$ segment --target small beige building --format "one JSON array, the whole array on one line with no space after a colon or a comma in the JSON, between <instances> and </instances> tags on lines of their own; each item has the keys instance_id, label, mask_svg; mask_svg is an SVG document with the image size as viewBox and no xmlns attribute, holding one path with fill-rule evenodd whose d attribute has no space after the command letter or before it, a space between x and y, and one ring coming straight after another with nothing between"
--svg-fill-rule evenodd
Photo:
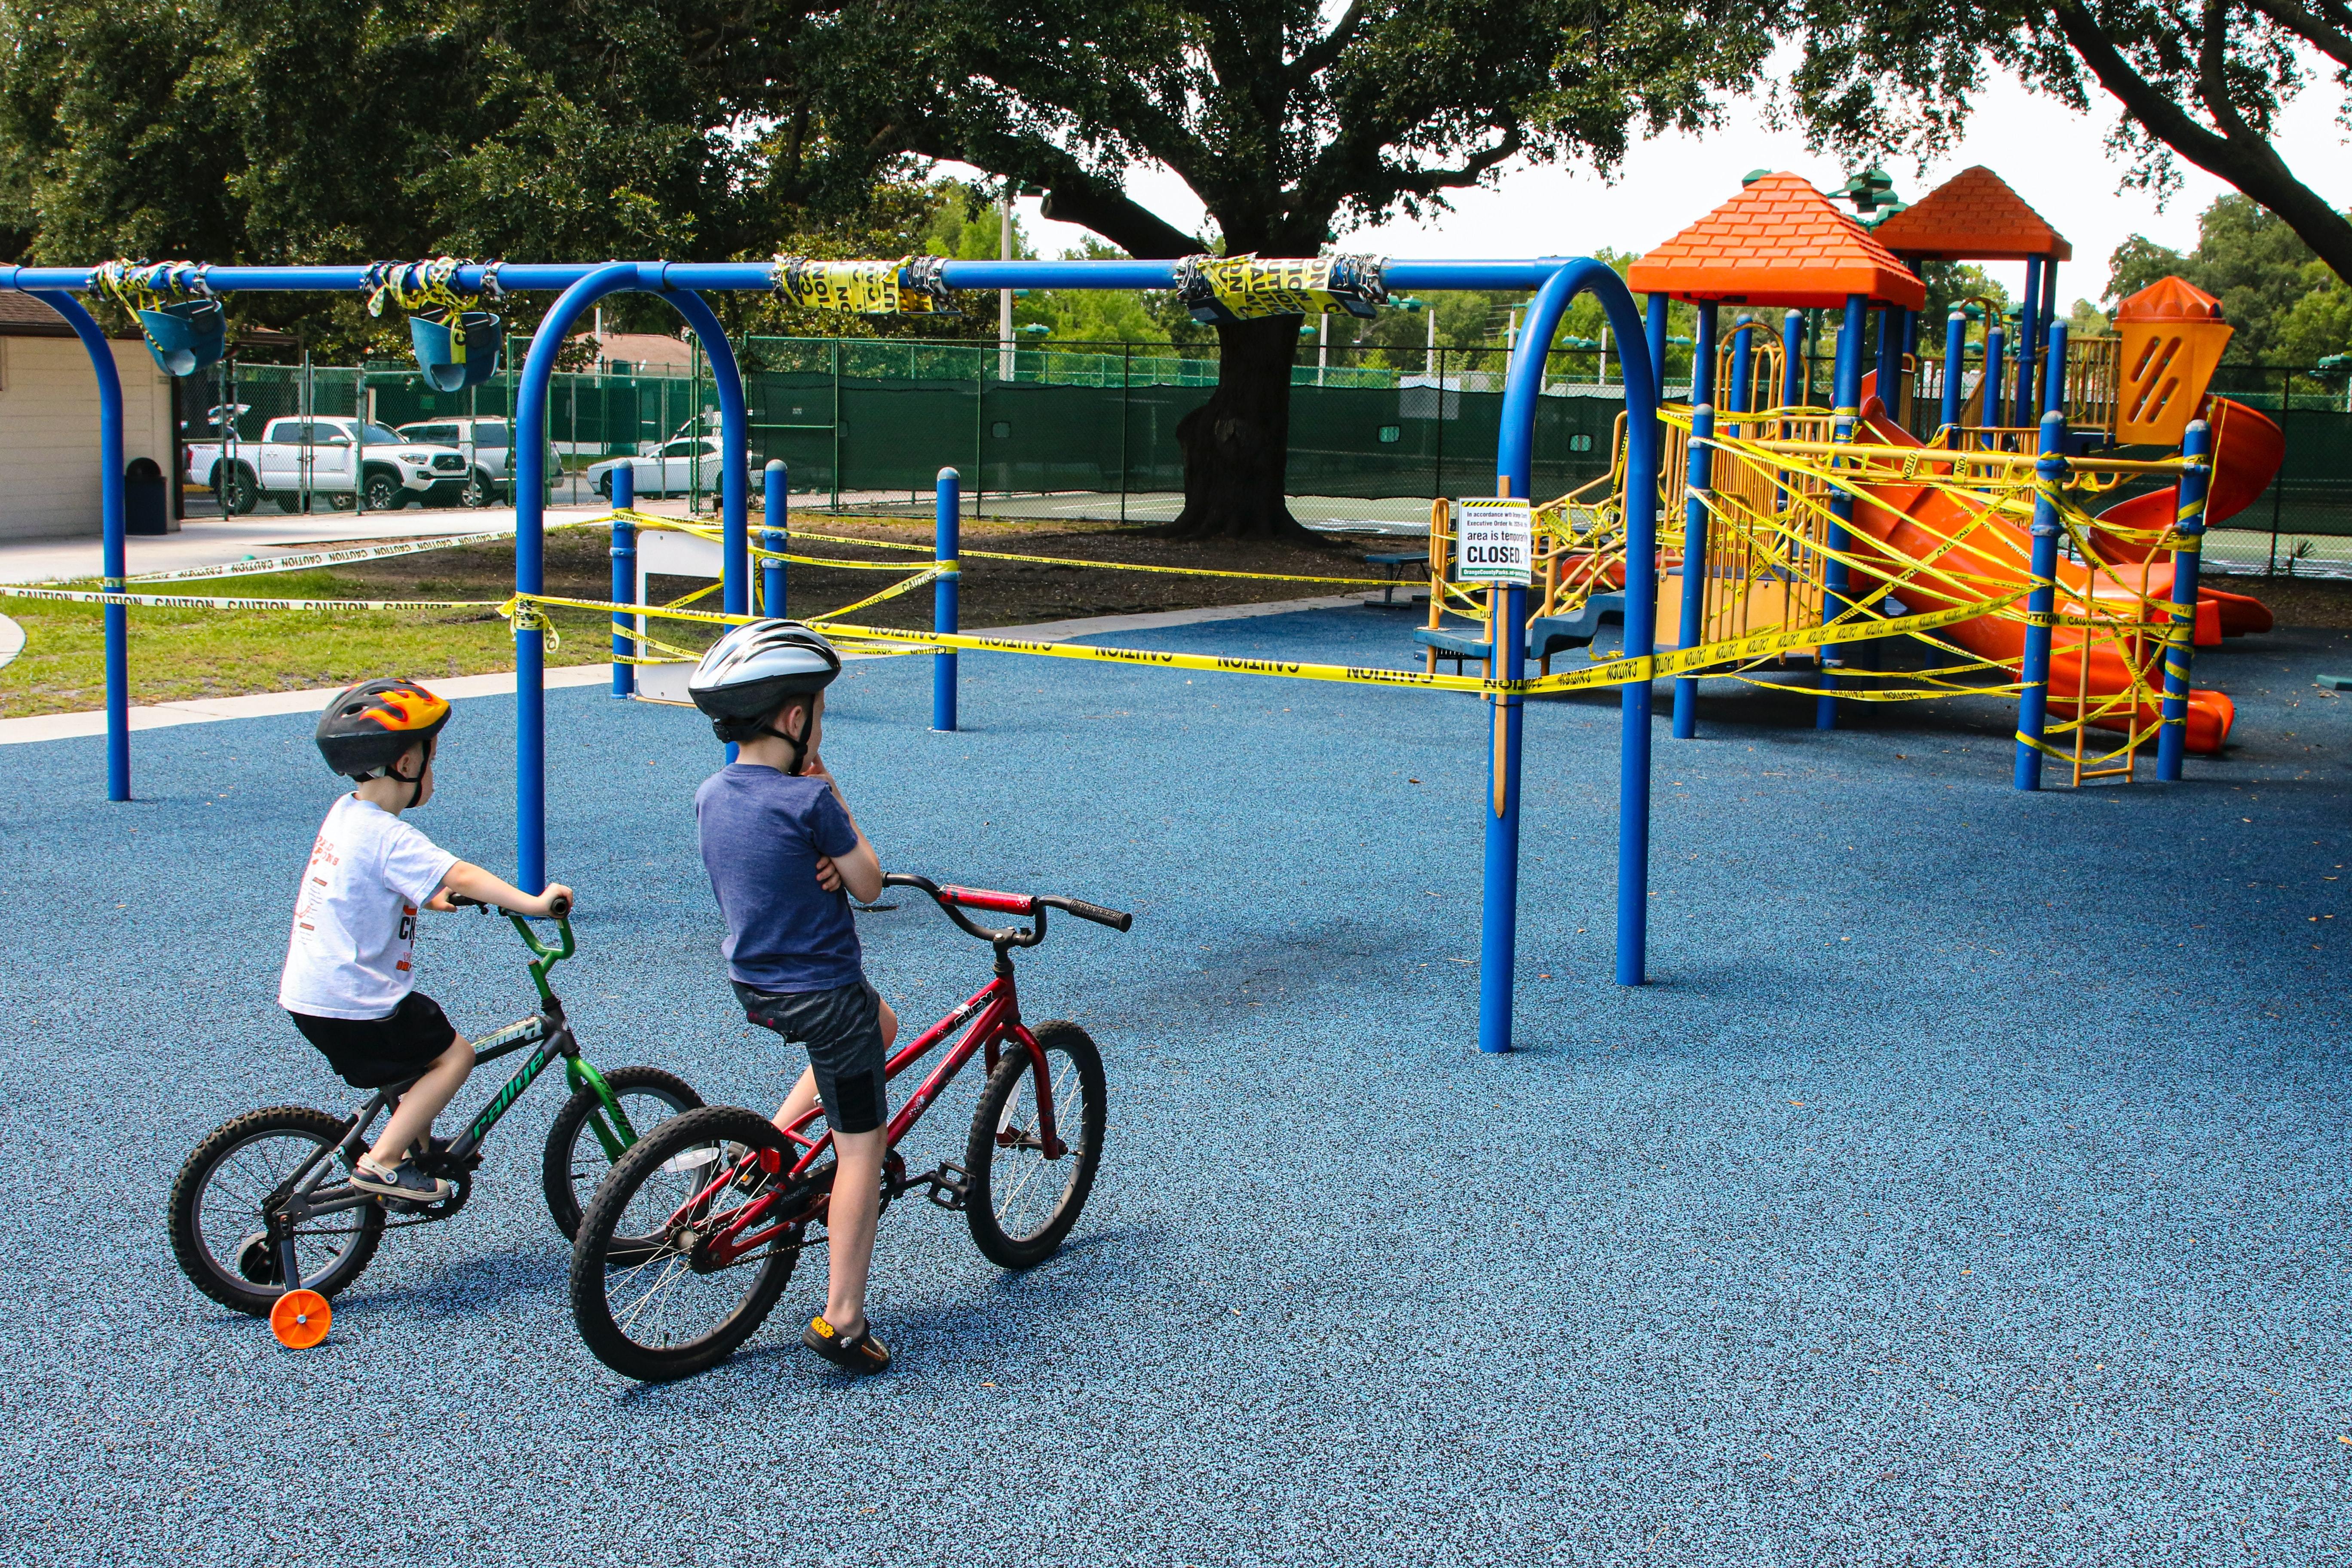
<instances>
[{"instance_id":1,"label":"small beige building","mask_svg":"<svg viewBox=\"0 0 2352 1568\"><path fill-rule=\"evenodd\" d=\"M96 535L100 534L99 395L89 356L64 320L46 305L20 292L0 289L0 541ZM170 478L175 458L173 382L161 372L140 338L135 335L111 342L123 391L125 461L148 457Z\"/></svg>"}]
</instances>

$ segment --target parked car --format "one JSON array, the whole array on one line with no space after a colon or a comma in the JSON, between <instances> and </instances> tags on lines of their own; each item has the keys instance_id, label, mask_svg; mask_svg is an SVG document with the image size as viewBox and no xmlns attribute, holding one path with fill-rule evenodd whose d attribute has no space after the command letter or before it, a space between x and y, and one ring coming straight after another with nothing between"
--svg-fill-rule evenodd
<instances>
[{"instance_id":1,"label":"parked car","mask_svg":"<svg viewBox=\"0 0 2352 1568\"><path fill-rule=\"evenodd\" d=\"M404 440L422 446L455 447L467 455L473 468L459 498L464 505L475 507L490 505L503 493L510 495L513 477L511 427L507 418L469 416L413 422L396 427Z\"/></svg>"},{"instance_id":2,"label":"parked car","mask_svg":"<svg viewBox=\"0 0 2352 1568\"><path fill-rule=\"evenodd\" d=\"M239 444L230 457L220 442L194 442L184 446L184 479L212 488L228 513L250 512L261 499L274 500L285 512L301 510L304 493L326 497L338 510L352 505L355 490L368 510L392 510L411 503L446 502L463 494L476 469L466 453L454 447L417 444L382 426L349 417L292 416L269 420L259 441Z\"/></svg>"},{"instance_id":3,"label":"parked car","mask_svg":"<svg viewBox=\"0 0 2352 1568\"><path fill-rule=\"evenodd\" d=\"M612 472L625 464L634 469L635 494L640 498L685 494L697 490L709 494L717 491L722 467L720 438L713 435L680 438L662 443L651 453L598 462L584 470L597 493L609 500L612 493Z\"/></svg>"}]
</instances>

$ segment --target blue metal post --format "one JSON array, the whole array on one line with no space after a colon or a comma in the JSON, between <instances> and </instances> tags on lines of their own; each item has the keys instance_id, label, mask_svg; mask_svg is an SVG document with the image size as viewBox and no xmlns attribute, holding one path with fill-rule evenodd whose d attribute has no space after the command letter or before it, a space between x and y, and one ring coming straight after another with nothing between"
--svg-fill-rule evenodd
<instances>
[{"instance_id":1,"label":"blue metal post","mask_svg":"<svg viewBox=\"0 0 2352 1568\"><path fill-rule=\"evenodd\" d=\"M2052 490L2066 477L2067 464L2058 453L2064 429L2063 419L2054 410L2042 418L2039 427L2038 491L2031 542L2031 587L2027 599L2029 620L2023 653L2013 782L2018 790L2038 790L2041 783L2052 650L2058 544L2063 531Z\"/></svg>"},{"instance_id":2,"label":"blue metal post","mask_svg":"<svg viewBox=\"0 0 2352 1568\"><path fill-rule=\"evenodd\" d=\"M1963 382L1966 359L1966 314L1964 309L1956 306L1948 316L1945 343L1942 403L1939 420L1947 434L1947 445L1957 450L1961 444L1958 430L1964 406Z\"/></svg>"},{"instance_id":3,"label":"blue metal post","mask_svg":"<svg viewBox=\"0 0 2352 1568\"><path fill-rule=\"evenodd\" d=\"M2055 315L2058 259L2054 255L2045 259L2042 269L2042 339L2046 342L2051 327L2063 324ZM2065 354L2062 351L2057 353L2055 362L2060 373L2055 384L2060 390L2055 403L2051 399L2049 390L2053 384L2046 371L2043 377L2044 401L2042 412L2059 405L2063 399Z\"/></svg>"},{"instance_id":4,"label":"blue metal post","mask_svg":"<svg viewBox=\"0 0 2352 1568\"><path fill-rule=\"evenodd\" d=\"M1670 296L1663 293L1646 295L1644 327L1644 335L1649 353L1654 384L1663 388L1664 378L1664 362L1668 334Z\"/></svg>"},{"instance_id":5,"label":"blue metal post","mask_svg":"<svg viewBox=\"0 0 2352 1568\"><path fill-rule=\"evenodd\" d=\"M2037 354L2042 325L2042 259L2030 257L2026 263L2026 284L2020 321L2020 334L2017 346L2013 403L2013 423L2021 426L2038 418L2035 404L2039 388L2035 374Z\"/></svg>"},{"instance_id":6,"label":"blue metal post","mask_svg":"<svg viewBox=\"0 0 2352 1568\"><path fill-rule=\"evenodd\" d=\"M2182 778L2202 535L2210 470L2211 426L2198 419L2186 427L2181 455L2193 465L2183 473L2178 488L2170 618L2163 661L2164 677L2157 768L2158 781L2176 782Z\"/></svg>"},{"instance_id":7,"label":"blue metal post","mask_svg":"<svg viewBox=\"0 0 2352 1568\"><path fill-rule=\"evenodd\" d=\"M1685 473L1687 491L1684 503L1684 546L1681 563L1678 647L1695 647L1703 637L1707 513L1704 499L1710 487L1713 448L1706 443L1714 431L1715 374L1717 357L1718 307L1715 301L1697 301L1693 389L1694 418ZM1696 676L1676 676L1673 684L1672 732L1675 739L1696 738Z\"/></svg>"},{"instance_id":8,"label":"blue metal post","mask_svg":"<svg viewBox=\"0 0 2352 1568\"><path fill-rule=\"evenodd\" d=\"M1892 416L1898 406L1894 394L1901 353L1900 313L1891 304L1876 310L1876 346L1874 391Z\"/></svg>"},{"instance_id":9,"label":"blue metal post","mask_svg":"<svg viewBox=\"0 0 2352 1568\"><path fill-rule=\"evenodd\" d=\"M1486 807L1485 883L1481 929L1479 1042L1482 1052L1511 1049L1520 781L1521 699L1510 696L1494 705L1489 788ZM1535 423L1544 362L1568 303L1580 292L1592 292L1620 342L1635 342L1643 332L1631 297L1613 270L1595 259L1576 258L1545 280L1531 302L1507 374L1498 432L1498 488L1507 496L1529 497ZM1654 652L1658 462L1656 362L1634 354L1624 359L1627 419L1625 653L1644 658ZM1645 977L1647 861L1650 800L1651 684L1636 679L1622 687L1622 706L1616 979L1622 984L1641 984ZM1524 601L1507 596L1496 632L1498 664L1506 679L1524 670Z\"/></svg>"},{"instance_id":10,"label":"blue metal post","mask_svg":"<svg viewBox=\"0 0 2352 1568\"><path fill-rule=\"evenodd\" d=\"M635 525L625 517L615 515L611 525L611 599L615 604L635 604L637 552ZM633 697L635 689L635 666L622 660L639 652L634 637L635 616L614 613L613 619L611 682L612 695L618 700ZM634 463L625 462L611 471L611 501L616 514L634 508Z\"/></svg>"},{"instance_id":11,"label":"blue metal post","mask_svg":"<svg viewBox=\"0 0 2352 1568\"><path fill-rule=\"evenodd\" d=\"M1786 310L1782 322L1781 343L1783 358L1783 374L1779 403L1784 407L1799 406L1807 394L1805 371L1803 332L1804 315L1801 310Z\"/></svg>"},{"instance_id":12,"label":"blue metal post","mask_svg":"<svg viewBox=\"0 0 2352 1568\"><path fill-rule=\"evenodd\" d=\"M2047 325L2045 335L2046 345L2041 413L2057 412L2063 422L2068 416L2065 384L2067 360L2068 323L2054 321Z\"/></svg>"},{"instance_id":13,"label":"blue metal post","mask_svg":"<svg viewBox=\"0 0 2352 1568\"><path fill-rule=\"evenodd\" d=\"M111 347L95 320L73 294L58 290L36 290L34 295L63 317L75 331L91 363L100 399L100 455L102 592L122 592L128 572L123 504L124 458L124 412L121 379ZM113 803L131 800L128 713L127 606L111 603L101 607L107 743L107 798Z\"/></svg>"},{"instance_id":14,"label":"blue metal post","mask_svg":"<svg viewBox=\"0 0 2352 1568\"><path fill-rule=\"evenodd\" d=\"M617 263L594 269L568 287L551 305L534 335L517 384L513 449L517 518L516 586L518 594L540 595L544 589L543 536L549 447L548 403L550 378L572 325L596 300L636 286L637 268ZM546 885L545 827L544 633L526 616L518 618L514 632L517 678L517 885L527 892L538 892Z\"/></svg>"},{"instance_id":15,"label":"blue metal post","mask_svg":"<svg viewBox=\"0 0 2352 1568\"><path fill-rule=\"evenodd\" d=\"M1859 415L1864 324L1870 303L1864 295L1848 295L1838 340L1833 397L1832 442L1850 444L1854 438ZM1850 603L1851 570L1843 554L1851 548L1850 522L1853 514L1853 497L1850 491L1832 488L1828 503L1832 516L1825 542L1830 553L1824 563L1823 622L1832 621L1844 612ZM1845 661L1834 646L1824 643L1820 647L1820 694L1817 698L1815 724L1818 731L1836 728L1836 668Z\"/></svg>"},{"instance_id":16,"label":"blue metal post","mask_svg":"<svg viewBox=\"0 0 2352 1568\"><path fill-rule=\"evenodd\" d=\"M951 467L940 469L936 484L935 559L946 570L935 582L935 631L945 634L958 633L960 621L957 561L960 551L961 491L959 472ZM958 727L957 698L958 668L956 651L947 648L934 655L933 707L932 730L953 732Z\"/></svg>"},{"instance_id":17,"label":"blue metal post","mask_svg":"<svg viewBox=\"0 0 2352 1568\"><path fill-rule=\"evenodd\" d=\"M764 523L761 547L772 554L763 563L761 613L771 618L784 618L787 615L787 563L778 557L788 549L788 469L782 459L771 459L764 468Z\"/></svg>"},{"instance_id":18,"label":"blue metal post","mask_svg":"<svg viewBox=\"0 0 2352 1568\"><path fill-rule=\"evenodd\" d=\"M2005 427L2007 424L2004 384L2006 331L1999 316L1991 316L1989 320L1984 346L1984 365L1980 383L1981 401L1980 416L1987 427Z\"/></svg>"}]
</instances>

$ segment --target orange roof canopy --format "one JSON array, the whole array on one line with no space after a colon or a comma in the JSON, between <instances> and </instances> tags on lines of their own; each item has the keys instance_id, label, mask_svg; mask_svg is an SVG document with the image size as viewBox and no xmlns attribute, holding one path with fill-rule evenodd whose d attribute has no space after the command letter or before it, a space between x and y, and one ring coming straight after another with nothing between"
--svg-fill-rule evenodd
<instances>
[{"instance_id":1,"label":"orange roof canopy","mask_svg":"<svg viewBox=\"0 0 2352 1568\"><path fill-rule=\"evenodd\" d=\"M2219 321L2223 318L2220 300L2179 277L2168 276L2130 295L2119 304L2113 319L2117 322L2145 321Z\"/></svg>"},{"instance_id":2,"label":"orange roof canopy","mask_svg":"<svg viewBox=\"0 0 2352 1568\"><path fill-rule=\"evenodd\" d=\"M1953 176L1914 205L1887 217L1874 231L1875 237L1891 251L1908 257L1943 260L2072 259L2072 246L1990 168L1971 166Z\"/></svg>"},{"instance_id":3,"label":"orange roof canopy","mask_svg":"<svg viewBox=\"0 0 2352 1568\"><path fill-rule=\"evenodd\" d=\"M1780 172L1759 177L1726 203L1641 258L1628 271L1627 285L1635 291L1734 304L1840 309L1852 294L1916 310L1925 307L1925 285L1882 244L1799 175Z\"/></svg>"}]
</instances>

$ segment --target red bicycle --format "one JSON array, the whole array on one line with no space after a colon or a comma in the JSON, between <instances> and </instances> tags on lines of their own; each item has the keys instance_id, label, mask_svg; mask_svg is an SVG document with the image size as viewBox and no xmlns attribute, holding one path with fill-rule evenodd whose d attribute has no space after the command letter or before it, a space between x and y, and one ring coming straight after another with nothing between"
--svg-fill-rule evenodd
<instances>
[{"instance_id":1,"label":"red bicycle","mask_svg":"<svg viewBox=\"0 0 2352 1568\"><path fill-rule=\"evenodd\" d=\"M569 1280L575 1320L588 1346L608 1367L642 1381L688 1376L725 1358L759 1329L781 1296L804 1247L821 1241L835 1171L831 1135L814 1109L787 1131L751 1110L715 1105L672 1117L642 1138L615 1163L583 1214ZM992 945L995 975L983 988L890 1057L885 1074L893 1080L961 1026L964 1032L887 1122L881 1205L919 1187L939 1206L964 1214L979 1250L1003 1268L1028 1268L1055 1254L1076 1221L1096 1177L1106 1125L1106 1077L1097 1047L1077 1024L1055 1019L1031 1029L1021 1021L1011 952L1043 942L1049 908L1126 932L1133 916L1075 900L943 886L919 876L892 873L884 883L927 893L961 930ZM984 1054L988 1072L961 1161L910 1176L897 1149L907 1134L972 1057ZM1028 918L1030 927L987 928L963 913L968 908Z\"/></svg>"}]
</instances>

